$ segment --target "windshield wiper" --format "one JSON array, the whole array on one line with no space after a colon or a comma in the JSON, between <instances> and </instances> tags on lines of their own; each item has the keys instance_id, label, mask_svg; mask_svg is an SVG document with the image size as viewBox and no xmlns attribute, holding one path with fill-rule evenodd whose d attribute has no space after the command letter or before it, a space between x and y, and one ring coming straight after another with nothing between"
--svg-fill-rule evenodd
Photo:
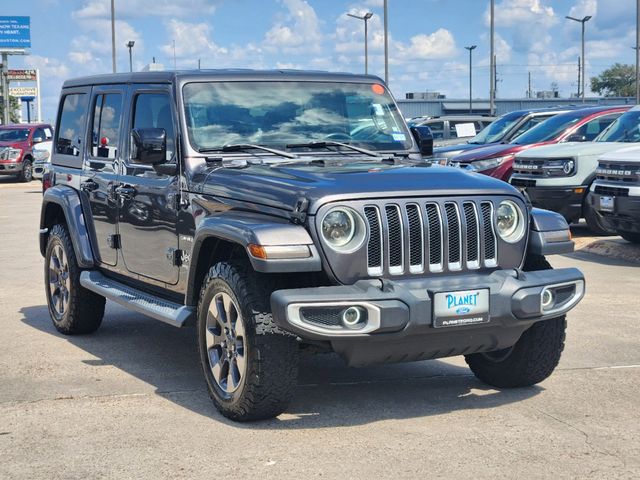
<instances>
[{"instance_id":1,"label":"windshield wiper","mask_svg":"<svg viewBox=\"0 0 640 480\"><path fill-rule=\"evenodd\" d=\"M240 152L255 149L267 152L278 156L282 156L286 158L293 159L297 158L297 156L288 152L281 150L271 148L260 145L252 144L231 144L216 148L205 148L197 150L200 153L223 152L227 153L230 152Z\"/></svg>"},{"instance_id":2,"label":"windshield wiper","mask_svg":"<svg viewBox=\"0 0 640 480\"><path fill-rule=\"evenodd\" d=\"M337 147L341 147L353 150L366 155L374 157L380 157L377 153L370 150L344 143L340 142L332 141L313 141L315 142L302 143L290 144L286 145L286 148L322 148Z\"/></svg>"}]
</instances>

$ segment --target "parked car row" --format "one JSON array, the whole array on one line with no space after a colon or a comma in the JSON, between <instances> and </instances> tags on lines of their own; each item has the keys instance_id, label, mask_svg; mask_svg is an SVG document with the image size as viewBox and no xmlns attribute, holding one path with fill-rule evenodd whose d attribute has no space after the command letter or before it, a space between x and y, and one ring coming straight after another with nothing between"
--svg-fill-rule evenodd
<instances>
[{"instance_id":1,"label":"parked car row","mask_svg":"<svg viewBox=\"0 0 640 480\"><path fill-rule=\"evenodd\" d=\"M420 126L428 126L431 130L433 137L435 147L440 147L464 144L464 142L473 138L479 132L484 129L495 121L496 117L481 115L447 115L443 116L432 116L416 117L409 120L407 124L411 127Z\"/></svg>"},{"instance_id":2,"label":"parked car row","mask_svg":"<svg viewBox=\"0 0 640 480\"><path fill-rule=\"evenodd\" d=\"M50 124L27 124L5 125L0 126L0 175L11 175L23 182L30 182L34 176L34 166L37 158L40 163L45 162L50 155L53 131Z\"/></svg>"},{"instance_id":3,"label":"parked car row","mask_svg":"<svg viewBox=\"0 0 640 480\"><path fill-rule=\"evenodd\" d=\"M640 142L640 106L632 108L625 105L522 111L511 112L499 118L466 144L434 149L433 161L442 165L452 165L507 181L527 195L533 206L558 212L570 223L584 218L592 232L602 235L617 233L630 241L639 241L640 203L633 198L640 196L640 164L633 162L635 154L640 161L640 149L623 147L622 142Z\"/></svg>"}]
</instances>

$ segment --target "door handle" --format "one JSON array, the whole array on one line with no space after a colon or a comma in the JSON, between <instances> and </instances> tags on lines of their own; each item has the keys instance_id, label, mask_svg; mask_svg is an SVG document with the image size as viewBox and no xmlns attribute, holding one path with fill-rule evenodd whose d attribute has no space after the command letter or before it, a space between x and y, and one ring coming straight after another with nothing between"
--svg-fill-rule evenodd
<instances>
[{"instance_id":1,"label":"door handle","mask_svg":"<svg viewBox=\"0 0 640 480\"><path fill-rule=\"evenodd\" d=\"M136 196L137 192L135 188L129 185L121 185L117 187L116 186L115 191L116 195L120 198L129 200L134 198Z\"/></svg>"},{"instance_id":2,"label":"door handle","mask_svg":"<svg viewBox=\"0 0 640 480\"><path fill-rule=\"evenodd\" d=\"M80 183L80 190L89 193L94 191L98 189L100 185L91 179L90 179Z\"/></svg>"}]
</instances>

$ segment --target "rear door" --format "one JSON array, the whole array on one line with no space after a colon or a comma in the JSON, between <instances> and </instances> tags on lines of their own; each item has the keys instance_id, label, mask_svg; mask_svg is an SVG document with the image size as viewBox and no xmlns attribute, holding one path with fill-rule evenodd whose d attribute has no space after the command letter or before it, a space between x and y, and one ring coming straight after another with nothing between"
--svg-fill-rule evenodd
<instances>
[{"instance_id":1,"label":"rear door","mask_svg":"<svg viewBox=\"0 0 640 480\"><path fill-rule=\"evenodd\" d=\"M171 285L178 283L179 269L175 260L178 248L177 221L178 180L177 169L175 174L164 174L151 166L132 163L129 151L122 166L119 189L122 193L119 197L119 231L121 238L123 259L129 274L139 275ZM132 128L165 128L167 142L167 163L177 163L175 109L171 90L168 85L132 85L126 138L130 138Z\"/></svg>"},{"instance_id":2,"label":"rear door","mask_svg":"<svg viewBox=\"0 0 640 480\"><path fill-rule=\"evenodd\" d=\"M89 115L89 131L87 137L83 173L80 186L85 212L90 211L90 218L88 225L99 262L111 266L117 265L117 250L120 240L117 234L117 222L118 204L114 194L118 181L118 166L122 159L122 148L124 142L122 138L122 115L127 89L124 84L93 87Z\"/></svg>"}]
</instances>

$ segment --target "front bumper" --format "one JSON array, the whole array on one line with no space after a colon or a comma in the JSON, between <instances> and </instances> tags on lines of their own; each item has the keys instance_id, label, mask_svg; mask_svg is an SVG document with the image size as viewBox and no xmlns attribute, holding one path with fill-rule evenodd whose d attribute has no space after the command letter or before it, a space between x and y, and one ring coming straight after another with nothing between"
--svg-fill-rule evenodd
<instances>
[{"instance_id":1,"label":"front bumper","mask_svg":"<svg viewBox=\"0 0 640 480\"><path fill-rule=\"evenodd\" d=\"M38 179L42 179L44 175L44 174L48 172L50 168L50 163L48 162L34 162L33 167L33 173L32 171L33 178Z\"/></svg>"},{"instance_id":2,"label":"front bumper","mask_svg":"<svg viewBox=\"0 0 640 480\"><path fill-rule=\"evenodd\" d=\"M522 190L527 194L533 206L559 213L570 223L579 220L582 216L582 209L584 201L589 189L589 186L556 187L530 186L523 186L524 182L519 182L517 178L512 178L510 182L513 186Z\"/></svg>"},{"instance_id":3,"label":"front bumper","mask_svg":"<svg viewBox=\"0 0 640 480\"><path fill-rule=\"evenodd\" d=\"M601 217L603 225L607 229L618 232L623 232L640 233L640 196L604 195L594 192L590 192L587 200L590 204L598 213ZM614 197L613 211L602 211L600 207L601 203L599 199L603 196Z\"/></svg>"},{"instance_id":4,"label":"front bumper","mask_svg":"<svg viewBox=\"0 0 640 480\"><path fill-rule=\"evenodd\" d=\"M392 281L388 280L362 280L352 285L285 290L278 290L272 294L271 303L275 322L282 328L299 336L304 340L325 341L353 367L379 363L421 360L502 349L514 345L523 332L535 322L557 317L567 312L580 301L584 293L584 277L578 269L567 269L524 272L517 270L500 270L487 274L465 275ZM489 294L488 322L452 327L435 326L434 317L434 298L436 293L468 291L473 286L476 290L487 289ZM328 314L322 317L322 323L305 321L300 311L305 308L326 308L326 312L337 312L351 305L364 309L368 312L368 323L361 330L347 329ZM544 289L551 289L558 304L543 311L542 298Z\"/></svg>"},{"instance_id":5,"label":"front bumper","mask_svg":"<svg viewBox=\"0 0 640 480\"><path fill-rule=\"evenodd\" d=\"M20 173L22 169L22 162L0 162L0 175L16 175Z\"/></svg>"}]
</instances>

